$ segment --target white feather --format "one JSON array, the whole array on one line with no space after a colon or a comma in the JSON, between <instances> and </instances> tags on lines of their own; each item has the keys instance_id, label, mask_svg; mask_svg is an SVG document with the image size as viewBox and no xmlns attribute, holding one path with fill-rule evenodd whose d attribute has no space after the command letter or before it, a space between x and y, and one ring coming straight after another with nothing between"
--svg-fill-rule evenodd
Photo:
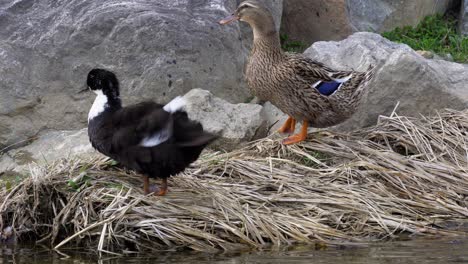
<instances>
[{"instance_id":1,"label":"white feather","mask_svg":"<svg viewBox=\"0 0 468 264\"><path fill-rule=\"evenodd\" d=\"M88 122L89 122L94 118L104 111L108 102L108 98L107 97L102 91L103 90L95 90L97 91L93 91L97 94L97 96L89 112L88 117Z\"/></svg>"},{"instance_id":2,"label":"white feather","mask_svg":"<svg viewBox=\"0 0 468 264\"><path fill-rule=\"evenodd\" d=\"M349 76L339 79L335 79L333 80L339 83L344 83L351 79L352 78L352 74L349 75Z\"/></svg>"},{"instance_id":3,"label":"white feather","mask_svg":"<svg viewBox=\"0 0 468 264\"><path fill-rule=\"evenodd\" d=\"M185 107L186 103L186 101L183 97L179 96L175 98L170 102L163 107L163 108L166 112L173 113L174 113L180 110Z\"/></svg>"},{"instance_id":4,"label":"white feather","mask_svg":"<svg viewBox=\"0 0 468 264\"><path fill-rule=\"evenodd\" d=\"M140 146L147 147L154 147L166 141L171 137L172 133L172 129L169 128L169 123L168 125L159 131L150 136L146 137L140 142Z\"/></svg>"},{"instance_id":5,"label":"white feather","mask_svg":"<svg viewBox=\"0 0 468 264\"><path fill-rule=\"evenodd\" d=\"M240 6L240 8L245 7L260 8L258 6L251 3L245 2Z\"/></svg>"},{"instance_id":6,"label":"white feather","mask_svg":"<svg viewBox=\"0 0 468 264\"><path fill-rule=\"evenodd\" d=\"M164 128L157 132L149 136L144 138L140 143L140 146L147 147L154 147L168 140L172 135L172 129L168 123ZM186 101L183 97L179 96L175 98L170 102L163 107L165 111L170 113L174 113L180 110L185 107L186 103Z\"/></svg>"},{"instance_id":7,"label":"white feather","mask_svg":"<svg viewBox=\"0 0 468 264\"><path fill-rule=\"evenodd\" d=\"M149 136L144 138L140 143L140 146L147 147L154 147L161 144L169 139L172 135L172 130L170 126L170 124L169 124L164 127L164 128L157 132ZM175 98L170 102L163 107L165 111L170 113L174 113L184 108L186 104L186 101L183 97L179 96Z\"/></svg>"}]
</instances>

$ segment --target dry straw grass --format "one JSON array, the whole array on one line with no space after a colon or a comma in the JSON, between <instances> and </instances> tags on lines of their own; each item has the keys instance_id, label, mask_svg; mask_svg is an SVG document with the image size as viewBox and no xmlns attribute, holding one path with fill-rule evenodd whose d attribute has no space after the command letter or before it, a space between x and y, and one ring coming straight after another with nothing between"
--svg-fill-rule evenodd
<instances>
[{"instance_id":1,"label":"dry straw grass","mask_svg":"<svg viewBox=\"0 0 468 264\"><path fill-rule=\"evenodd\" d=\"M318 242L335 244L351 242L366 242L392 237L402 232L423 235L453 235L459 232L445 227L447 222L463 223L468 216L468 111L447 110L432 118L412 119L395 115L381 118L377 126L347 135L325 132L314 133L307 142L291 147L282 146L279 141L269 138L254 142L242 149L229 153L209 153L184 174L171 179L169 196L161 198L143 195L141 189L142 182L138 175L119 170L103 159L87 162L76 160L63 161L31 170L31 176L12 190L0 192L0 226L12 225L20 238L33 238L58 248L71 244L86 245L104 252L119 252L192 248L201 251L233 250Z\"/></svg>"}]
</instances>

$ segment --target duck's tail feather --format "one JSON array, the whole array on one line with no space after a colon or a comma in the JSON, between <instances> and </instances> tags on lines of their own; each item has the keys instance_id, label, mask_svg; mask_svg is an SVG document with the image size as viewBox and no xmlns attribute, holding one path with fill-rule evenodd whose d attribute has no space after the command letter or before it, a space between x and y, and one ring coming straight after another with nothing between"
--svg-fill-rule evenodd
<instances>
[{"instance_id":1,"label":"duck's tail feather","mask_svg":"<svg viewBox=\"0 0 468 264\"><path fill-rule=\"evenodd\" d=\"M186 104L186 100L183 97L179 96L175 98L170 102L163 107L163 108L166 112L173 113L180 111L184 108Z\"/></svg>"},{"instance_id":2,"label":"duck's tail feather","mask_svg":"<svg viewBox=\"0 0 468 264\"><path fill-rule=\"evenodd\" d=\"M185 141L177 142L177 146L183 148L197 147L204 146L208 145L214 141L219 137L217 136L207 132L204 132L203 134L196 137L192 139Z\"/></svg>"},{"instance_id":3,"label":"duck's tail feather","mask_svg":"<svg viewBox=\"0 0 468 264\"><path fill-rule=\"evenodd\" d=\"M187 113L184 111L179 111L173 114L174 118L173 135L175 139L175 144L180 147L186 148L195 147L201 147L205 146L209 144L219 137L208 132L204 131L203 126L198 122L189 119Z\"/></svg>"},{"instance_id":4,"label":"duck's tail feather","mask_svg":"<svg viewBox=\"0 0 468 264\"><path fill-rule=\"evenodd\" d=\"M372 80L375 74L375 66L373 65L369 65L369 66L365 73L363 83L365 85L371 80Z\"/></svg>"},{"instance_id":5,"label":"duck's tail feather","mask_svg":"<svg viewBox=\"0 0 468 264\"><path fill-rule=\"evenodd\" d=\"M375 74L375 66L371 65L369 65L368 69L364 72L359 73L360 81L357 81L360 83L357 85L357 89L355 91L355 96L359 96L366 88L368 85L368 84L373 78Z\"/></svg>"}]
</instances>

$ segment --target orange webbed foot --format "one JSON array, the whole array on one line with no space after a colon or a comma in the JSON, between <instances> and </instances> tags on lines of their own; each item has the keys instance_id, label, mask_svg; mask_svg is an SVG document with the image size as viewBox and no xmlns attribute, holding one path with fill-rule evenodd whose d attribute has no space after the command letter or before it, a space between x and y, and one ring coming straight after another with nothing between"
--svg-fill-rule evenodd
<instances>
[{"instance_id":1,"label":"orange webbed foot","mask_svg":"<svg viewBox=\"0 0 468 264\"><path fill-rule=\"evenodd\" d=\"M149 182L149 178L148 176L144 176L143 188L144 190L145 195L152 193L156 196L164 196L168 193L167 179L163 179L162 182L161 187L158 187L154 185L152 186L150 186Z\"/></svg>"},{"instance_id":2,"label":"orange webbed foot","mask_svg":"<svg viewBox=\"0 0 468 264\"><path fill-rule=\"evenodd\" d=\"M161 187L156 191L154 193L155 196L165 196L167 194L168 188L167 182L167 178L163 178L162 181Z\"/></svg>"},{"instance_id":3,"label":"orange webbed foot","mask_svg":"<svg viewBox=\"0 0 468 264\"><path fill-rule=\"evenodd\" d=\"M154 193L155 196L165 196L167 193L167 189L165 190L160 189L159 191Z\"/></svg>"},{"instance_id":4,"label":"orange webbed foot","mask_svg":"<svg viewBox=\"0 0 468 264\"><path fill-rule=\"evenodd\" d=\"M305 140L307 138L305 137L300 136L302 135L297 134L284 139L282 142L285 145L290 145L298 143Z\"/></svg>"},{"instance_id":5,"label":"orange webbed foot","mask_svg":"<svg viewBox=\"0 0 468 264\"><path fill-rule=\"evenodd\" d=\"M307 137L308 122L306 121L304 121L302 125L301 132L298 134L296 134L284 139L282 142L285 145L290 145L298 143L305 140Z\"/></svg>"},{"instance_id":6,"label":"orange webbed foot","mask_svg":"<svg viewBox=\"0 0 468 264\"><path fill-rule=\"evenodd\" d=\"M150 194L150 193L154 195L155 196L164 196L166 195L168 191L167 188L158 187L157 185L153 185L149 188L149 192L144 194Z\"/></svg>"}]
</instances>

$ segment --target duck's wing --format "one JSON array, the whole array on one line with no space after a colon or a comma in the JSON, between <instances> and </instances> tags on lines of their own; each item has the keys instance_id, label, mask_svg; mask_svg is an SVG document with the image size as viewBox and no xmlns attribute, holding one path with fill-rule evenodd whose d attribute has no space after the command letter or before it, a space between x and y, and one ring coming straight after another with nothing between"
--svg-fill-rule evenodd
<instances>
[{"instance_id":1,"label":"duck's wing","mask_svg":"<svg viewBox=\"0 0 468 264\"><path fill-rule=\"evenodd\" d=\"M112 149L117 152L125 148L139 145L149 147L155 146L167 140L171 134L170 128L171 118L170 112L164 110L164 106L153 102L144 102L138 104L123 108L115 112L111 120L113 129L115 129L112 134Z\"/></svg>"},{"instance_id":2,"label":"duck's wing","mask_svg":"<svg viewBox=\"0 0 468 264\"><path fill-rule=\"evenodd\" d=\"M334 93L347 82L352 79L354 72L352 71L338 71L326 66L322 63L298 54L288 54L289 58L289 62L291 63L294 73L311 87L315 88L321 94L326 96L330 96Z\"/></svg>"},{"instance_id":3,"label":"duck's wing","mask_svg":"<svg viewBox=\"0 0 468 264\"><path fill-rule=\"evenodd\" d=\"M198 122L190 120L186 112L182 110L185 105L185 100L181 97L177 97L164 106L151 102L142 103L121 109L115 113L112 119L113 125L116 129L112 135L112 151L119 152L124 149L137 146L141 147L150 148L157 146L169 140L176 146L184 148L203 146L208 144L217 138L215 135L205 132L201 124Z\"/></svg>"},{"instance_id":4,"label":"duck's wing","mask_svg":"<svg viewBox=\"0 0 468 264\"><path fill-rule=\"evenodd\" d=\"M218 138L218 136L205 131L201 123L189 119L187 113L183 111L179 111L173 115L174 121L174 136L177 146L182 147L194 147L206 145L210 143Z\"/></svg>"},{"instance_id":5,"label":"duck's wing","mask_svg":"<svg viewBox=\"0 0 468 264\"><path fill-rule=\"evenodd\" d=\"M305 57L299 54L291 53L287 53L288 58L288 62L295 74L299 76L303 79L312 83L319 81L333 81L333 74L334 70L328 67L321 63L310 58Z\"/></svg>"},{"instance_id":6,"label":"duck's wing","mask_svg":"<svg viewBox=\"0 0 468 264\"><path fill-rule=\"evenodd\" d=\"M163 109L163 105L150 101L146 101L148 102L143 102L136 104L120 109L113 114L112 119L113 124L124 127L130 125L134 125L143 119L156 112Z\"/></svg>"}]
</instances>

